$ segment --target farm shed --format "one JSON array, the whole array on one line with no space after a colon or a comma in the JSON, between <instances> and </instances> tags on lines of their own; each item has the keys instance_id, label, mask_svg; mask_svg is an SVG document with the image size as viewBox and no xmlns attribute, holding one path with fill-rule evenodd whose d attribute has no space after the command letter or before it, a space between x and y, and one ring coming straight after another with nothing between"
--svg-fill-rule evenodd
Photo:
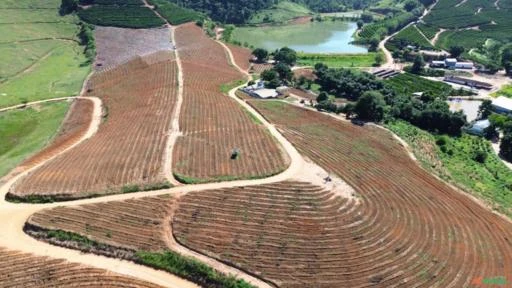
<instances>
[{"instance_id":1,"label":"farm shed","mask_svg":"<svg viewBox=\"0 0 512 288\"><path fill-rule=\"evenodd\" d=\"M500 96L492 101L492 106L496 113L507 114L512 113L512 99L502 96Z\"/></svg>"},{"instance_id":2,"label":"farm shed","mask_svg":"<svg viewBox=\"0 0 512 288\"><path fill-rule=\"evenodd\" d=\"M444 78L444 81L447 82L463 85L479 89L484 89L488 90L492 89L492 84L486 83L487 82L476 81L471 79L453 76L449 76Z\"/></svg>"},{"instance_id":3,"label":"farm shed","mask_svg":"<svg viewBox=\"0 0 512 288\"><path fill-rule=\"evenodd\" d=\"M479 136L483 136L486 128L488 128L490 125L490 121L487 119L483 120L482 120L474 122L466 131L467 133Z\"/></svg>"},{"instance_id":4,"label":"farm shed","mask_svg":"<svg viewBox=\"0 0 512 288\"><path fill-rule=\"evenodd\" d=\"M274 89L269 89L263 88L265 89L261 89L250 91L250 93L252 96L264 99L274 98L278 96L279 95L277 91Z\"/></svg>"}]
</instances>

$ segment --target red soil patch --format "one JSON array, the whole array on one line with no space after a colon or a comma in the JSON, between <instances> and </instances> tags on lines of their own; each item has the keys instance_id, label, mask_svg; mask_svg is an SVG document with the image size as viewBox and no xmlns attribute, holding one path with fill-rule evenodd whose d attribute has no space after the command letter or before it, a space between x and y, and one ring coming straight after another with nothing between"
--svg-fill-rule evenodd
<instances>
[{"instance_id":1,"label":"red soil patch","mask_svg":"<svg viewBox=\"0 0 512 288\"><path fill-rule=\"evenodd\" d=\"M230 44L225 44L228 46L232 53L237 66L246 71L248 71L251 65L250 61L253 56L251 50L246 48Z\"/></svg>"},{"instance_id":2,"label":"red soil patch","mask_svg":"<svg viewBox=\"0 0 512 288\"><path fill-rule=\"evenodd\" d=\"M77 207L59 207L40 211L30 217L27 222L30 225L50 230L62 230L79 234L99 242L113 246L132 250L159 251L167 249L165 238L171 236L164 233L170 224L170 214L174 198L167 196L151 197L139 199L84 205Z\"/></svg>"},{"instance_id":3,"label":"red soil patch","mask_svg":"<svg viewBox=\"0 0 512 288\"><path fill-rule=\"evenodd\" d=\"M67 262L64 260L34 256L30 254L0 248L0 257L2 260L0 266L1 273L0 278L1 287L19 287L28 288L32 287L36 288L47 287L82 287L86 288L95 287L156 288L160 286L117 274L101 269L94 268L83 265Z\"/></svg>"},{"instance_id":4,"label":"red soil patch","mask_svg":"<svg viewBox=\"0 0 512 288\"><path fill-rule=\"evenodd\" d=\"M191 178L195 181L216 181L222 179L262 177L274 174L283 170L286 165L282 152L270 134L268 134L263 126L256 123L249 116L234 100L220 92L220 85L243 79L243 75L229 64L225 50L221 45L208 38L200 28L193 24L187 24L177 28L176 32L177 44L183 64L184 76L184 100L180 118L180 127L184 135L178 139L173 155L173 171L181 181L188 181L183 177ZM231 159L232 150L236 148L240 149L240 156L236 159Z\"/></svg>"},{"instance_id":5,"label":"red soil patch","mask_svg":"<svg viewBox=\"0 0 512 288\"><path fill-rule=\"evenodd\" d=\"M301 16L303 17L298 17L291 20L289 23L293 25L297 25L310 23L313 17L311 16Z\"/></svg>"},{"instance_id":6,"label":"red soil patch","mask_svg":"<svg viewBox=\"0 0 512 288\"><path fill-rule=\"evenodd\" d=\"M273 65L274 64L252 64L254 65L250 68L250 72L253 73L259 74L266 70L268 70L272 69Z\"/></svg>"},{"instance_id":7,"label":"red soil patch","mask_svg":"<svg viewBox=\"0 0 512 288\"><path fill-rule=\"evenodd\" d=\"M298 69L293 71L294 75L294 77L298 79L299 78L302 76L306 78L306 79L313 80L313 81L317 79L317 77L314 73L314 69L308 68L304 68L302 69Z\"/></svg>"},{"instance_id":8,"label":"red soil patch","mask_svg":"<svg viewBox=\"0 0 512 288\"><path fill-rule=\"evenodd\" d=\"M20 197L31 195L51 195L57 198L68 199L84 197L93 194L105 194L119 192L124 185L144 186L162 182L165 178L163 171L164 154L171 117L177 95L177 66L170 52L161 52L131 61L115 69L94 74L88 83L88 95L101 97L106 108L104 121L95 136L46 164L15 184L10 193Z\"/></svg>"},{"instance_id":9,"label":"red soil patch","mask_svg":"<svg viewBox=\"0 0 512 288\"><path fill-rule=\"evenodd\" d=\"M293 94L300 97L311 100L315 100L316 102L317 95L310 93L307 92L296 88L292 88L291 90L290 88L290 94Z\"/></svg>"},{"instance_id":10,"label":"red soil patch","mask_svg":"<svg viewBox=\"0 0 512 288\"><path fill-rule=\"evenodd\" d=\"M493 277L499 275L511 280L512 274L512 224L479 205L463 194L455 191L422 169L410 158L405 150L387 131L371 126L360 127L319 113L285 104L278 106L255 100L254 105L304 154L326 170L339 176L353 187L360 196L360 204L334 197L329 193L303 183L290 183L218 190L207 193L190 193L182 198L174 220L174 235L182 244L257 274L284 287L364 287L368 286L389 287L393 286L422 287L469 287L474 277Z\"/></svg>"},{"instance_id":11,"label":"red soil patch","mask_svg":"<svg viewBox=\"0 0 512 288\"><path fill-rule=\"evenodd\" d=\"M92 120L94 106L91 101L83 99L78 99L73 102L67 115L64 120L59 132L50 145L46 147L41 151L23 162L17 170L23 171L40 163L54 156L74 144L86 133Z\"/></svg>"}]
</instances>

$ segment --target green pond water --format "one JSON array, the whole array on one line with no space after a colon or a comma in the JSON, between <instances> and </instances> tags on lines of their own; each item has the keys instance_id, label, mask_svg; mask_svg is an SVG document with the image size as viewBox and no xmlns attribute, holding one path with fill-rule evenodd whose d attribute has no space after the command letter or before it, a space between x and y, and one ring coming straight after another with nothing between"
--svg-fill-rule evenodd
<instances>
[{"instance_id":1,"label":"green pond water","mask_svg":"<svg viewBox=\"0 0 512 288\"><path fill-rule=\"evenodd\" d=\"M330 21L314 22L304 24L280 26L258 27L242 27L236 28L233 34L233 39L244 43L246 42L255 47L264 48L271 51L286 46L300 52L311 53L366 53L368 52L366 47L350 44L353 39L353 35L357 29L357 24L354 22Z\"/></svg>"}]
</instances>

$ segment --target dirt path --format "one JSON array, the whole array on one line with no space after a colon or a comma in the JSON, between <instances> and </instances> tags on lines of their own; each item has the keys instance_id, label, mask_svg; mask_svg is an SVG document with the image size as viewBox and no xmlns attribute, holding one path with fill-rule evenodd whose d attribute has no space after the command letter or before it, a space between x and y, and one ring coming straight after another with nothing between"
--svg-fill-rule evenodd
<instances>
[{"instance_id":1,"label":"dirt path","mask_svg":"<svg viewBox=\"0 0 512 288\"><path fill-rule=\"evenodd\" d=\"M445 29L441 28L435 35L433 39L432 38L431 43L434 47L436 45L438 40L440 36L443 32L448 31Z\"/></svg>"},{"instance_id":2,"label":"dirt path","mask_svg":"<svg viewBox=\"0 0 512 288\"><path fill-rule=\"evenodd\" d=\"M25 103L12 106L3 108L0 109L0 112L3 112L11 110L19 109L35 105L51 102L70 100L79 98L83 98L82 97L72 96L68 97L63 97L41 100Z\"/></svg>"},{"instance_id":3,"label":"dirt path","mask_svg":"<svg viewBox=\"0 0 512 288\"><path fill-rule=\"evenodd\" d=\"M500 0L496 0L494 3L494 5L496 8L496 10L500 10L501 8L500 9L499 4Z\"/></svg>"},{"instance_id":4,"label":"dirt path","mask_svg":"<svg viewBox=\"0 0 512 288\"><path fill-rule=\"evenodd\" d=\"M222 41L216 40L216 42L222 46L226 52L228 56L229 60L234 67L247 77L248 81L252 79L252 77L248 71L243 69L237 65L233 54L230 48L224 43Z\"/></svg>"}]
</instances>

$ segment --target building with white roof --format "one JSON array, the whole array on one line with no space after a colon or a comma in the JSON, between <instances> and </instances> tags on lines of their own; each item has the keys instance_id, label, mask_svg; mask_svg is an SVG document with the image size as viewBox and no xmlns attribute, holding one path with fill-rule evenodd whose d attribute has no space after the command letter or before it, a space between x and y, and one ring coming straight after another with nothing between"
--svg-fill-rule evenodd
<instances>
[{"instance_id":1,"label":"building with white roof","mask_svg":"<svg viewBox=\"0 0 512 288\"><path fill-rule=\"evenodd\" d=\"M508 114L512 113L512 99L502 96L500 96L492 101L492 106L495 112L503 114Z\"/></svg>"}]
</instances>

